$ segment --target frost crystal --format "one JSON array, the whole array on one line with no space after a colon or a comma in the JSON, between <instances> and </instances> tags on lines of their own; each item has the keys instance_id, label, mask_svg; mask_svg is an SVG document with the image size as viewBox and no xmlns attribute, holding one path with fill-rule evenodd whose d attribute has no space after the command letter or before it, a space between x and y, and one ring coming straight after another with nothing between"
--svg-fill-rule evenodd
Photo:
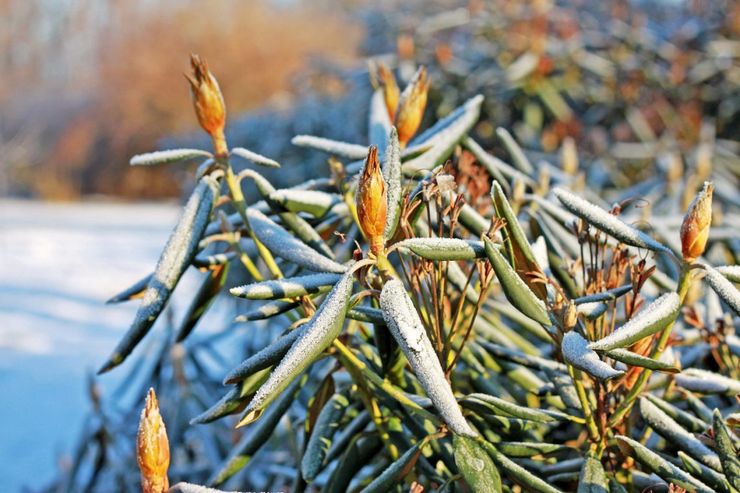
<instances>
[{"instance_id":1,"label":"frost crystal","mask_svg":"<svg viewBox=\"0 0 740 493\"><path fill-rule=\"evenodd\" d=\"M264 299L291 298L311 293L315 293L319 291L321 287L333 285L337 283L341 277L339 274L323 273L281 279L270 280L233 288L229 291L232 295L249 299Z\"/></svg>"},{"instance_id":2,"label":"frost crystal","mask_svg":"<svg viewBox=\"0 0 740 493\"><path fill-rule=\"evenodd\" d=\"M624 372L616 370L606 363L599 359L598 355L588 347L588 342L581 335L574 331L566 333L562 341L562 353L565 361L573 366L586 372L593 376L602 380L608 380L622 375Z\"/></svg>"},{"instance_id":3,"label":"frost crystal","mask_svg":"<svg viewBox=\"0 0 740 493\"><path fill-rule=\"evenodd\" d=\"M329 153L353 159L363 159L367 156L368 148L364 146L330 139L307 135L297 135L290 142L297 146L314 148Z\"/></svg>"},{"instance_id":4,"label":"frost crystal","mask_svg":"<svg viewBox=\"0 0 740 493\"><path fill-rule=\"evenodd\" d=\"M589 224L609 234L624 243L633 246L654 250L670 252L668 248L656 241L646 234L626 224L607 211L581 198L562 188L553 189L554 194L569 211L583 219Z\"/></svg>"},{"instance_id":5,"label":"frost crystal","mask_svg":"<svg viewBox=\"0 0 740 493\"><path fill-rule=\"evenodd\" d=\"M715 269L705 264L706 275L705 280L717 294L736 314L740 315L740 291L723 275Z\"/></svg>"},{"instance_id":6,"label":"frost crystal","mask_svg":"<svg viewBox=\"0 0 740 493\"><path fill-rule=\"evenodd\" d=\"M211 153L206 151L195 149L173 149L171 150L166 150L137 155L131 158L130 163L132 166L153 165L169 163L180 161L188 160L201 157L212 157Z\"/></svg>"},{"instance_id":7,"label":"frost crystal","mask_svg":"<svg viewBox=\"0 0 740 493\"><path fill-rule=\"evenodd\" d=\"M385 284L380 297L380 302L386 324L406 356L420 383L430 398L435 407L453 432L468 436L477 436L476 432L469 426L462 414L422 323L402 283L397 280L391 280Z\"/></svg>"}]
</instances>

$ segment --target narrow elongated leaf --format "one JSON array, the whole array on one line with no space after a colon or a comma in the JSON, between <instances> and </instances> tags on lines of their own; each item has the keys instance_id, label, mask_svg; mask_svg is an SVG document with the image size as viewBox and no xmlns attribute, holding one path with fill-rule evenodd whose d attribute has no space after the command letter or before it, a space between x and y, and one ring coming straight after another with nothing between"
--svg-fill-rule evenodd
<instances>
[{"instance_id":1,"label":"narrow elongated leaf","mask_svg":"<svg viewBox=\"0 0 740 493\"><path fill-rule=\"evenodd\" d=\"M335 393L324 406L319 414L305 449L301 464L301 473L304 479L309 483L313 481L320 471L332 442L333 435L337 430L341 417L349 404L347 397L341 393Z\"/></svg>"},{"instance_id":2,"label":"narrow elongated leaf","mask_svg":"<svg viewBox=\"0 0 740 493\"><path fill-rule=\"evenodd\" d=\"M680 300L677 293L671 292L663 295L642 310L614 332L604 338L589 344L590 349L603 351L626 347L644 338L652 335L662 330L676 319L680 308Z\"/></svg>"},{"instance_id":3,"label":"narrow elongated leaf","mask_svg":"<svg viewBox=\"0 0 740 493\"><path fill-rule=\"evenodd\" d=\"M356 416L350 422L344 429L336 433L333 444L327 454L325 462L328 464L338 457L346 450L347 446L355 436L362 432L369 425L372 420L367 410L364 410Z\"/></svg>"},{"instance_id":4,"label":"narrow elongated leaf","mask_svg":"<svg viewBox=\"0 0 740 493\"><path fill-rule=\"evenodd\" d=\"M587 320L595 320L602 316L607 311L608 307L606 303L600 302L593 302L591 303L583 303L579 305L576 305L577 313L584 316Z\"/></svg>"},{"instance_id":5,"label":"narrow elongated leaf","mask_svg":"<svg viewBox=\"0 0 740 493\"><path fill-rule=\"evenodd\" d=\"M376 89L371 97L370 104L368 130L368 144L377 146L379 155L384 155L388 144L387 140L392 125L386 107L382 89Z\"/></svg>"},{"instance_id":6,"label":"narrow elongated leaf","mask_svg":"<svg viewBox=\"0 0 740 493\"><path fill-rule=\"evenodd\" d=\"M210 269L202 281L201 285L187 309L184 315L176 337L176 342L181 342L187 338L203 315L211 305L219 293L226 279L229 268L229 264L223 264Z\"/></svg>"},{"instance_id":7,"label":"narrow elongated leaf","mask_svg":"<svg viewBox=\"0 0 740 493\"><path fill-rule=\"evenodd\" d=\"M231 149L230 153L232 156L236 156L242 159L271 168L279 168L280 164L274 160L257 153L241 147L238 147Z\"/></svg>"},{"instance_id":8,"label":"narrow elongated leaf","mask_svg":"<svg viewBox=\"0 0 740 493\"><path fill-rule=\"evenodd\" d=\"M172 149L136 155L130 159L131 166L147 166L171 163L185 161L200 158L208 158L213 157L210 152L197 149Z\"/></svg>"},{"instance_id":9,"label":"narrow elongated leaf","mask_svg":"<svg viewBox=\"0 0 740 493\"><path fill-rule=\"evenodd\" d=\"M392 127L389 134L388 141L388 146L384 154L382 166L382 171L387 189L387 210L386 223L384 231L384 238L387 240L393 237L399 221L401 212L402 194L401 154L396 127Z\"/></svg>"},{"instance_id":10,"label":"narrow elongated leaf","mask_svg":"<svg viewBox=\"0 0 740 493\"><path fill-rule=\"evenodd\" d=\"M151 279L148 284L139 309L131 326L98 373L104 373L122 363L149 331L161 312L180 278L195 256L199 242L208 224L210 216L219 187L218 182L209 176L202 177L187 202L175 228L169 238Z\"/></svg>"},{"instance_id":11,"label":"narrow elongated leaf","mask_svg":"<svg viewBox=\"0 0 740 493\"><path fill-rule=\"evenodd\" d=\"M674 374L680 372L680 368L674 365L640 355L625 349L618 348L616 349L606 351L605 354L611 358L626 364L639 367L647 368L651 370Z\"/></svg>"},{"instance_id":12,"label":"narrow elongated leaf","mask_svg":"<svg viewBox=\"0 0 740 493\"><path fill-rule=\"evenodd\" d=\"M311 320L302 328L299 336L283 359L275 368L266 382L257 392L245 411L245 415L240 422L240 426L250 423L259 417L263 409L285 389L293 379L307 368L333 341L342 329L353 284L353 275L345 274L326 298Z\"/></svg>"},{"instance_id":13,"label":"narrow elongated leaf","mask_svg":"<svg viewBox=\"0 0 740 493\"><path fill-rule=\"evenodd\" d=\"M502 127L496 128L496 133L511 157L513 163L517 168L528 176L532 176L534 169L528 159L519 145L507 130Z\"/></svg>"},{"instance_id":14,"label":"narrow elongated leaf","mask_svg":"<svg viewBox=\"0 0 740 493\"><path fill-rule=\"evenodd\" d=\"M489 174L508 191L508 185L505 180L505 177L511 180L517 180L521 181L526 185L534 188L537 184L531 177L523 173L514 167L487 152L474 140L470 137L466 137L463 141L463 145L468 148L482 165L488 170Z\"/></svg>"},{"instance_id":15,"label":"narrow elongated leaf","mask_svg":"<svg viewBox=\"0 0 740 493\"><path fill-rule=\"evenodd\" d=\"M713 413L713 429L714 439L717 446L716 448L721 462L722 470L730 483L734 488L740 490L740 460L730 435L730 432L724 423L719 410L715 409Z\"/></svg>"},{"instance_id":16,"label":"narrow elongated leaf","mask_svg":"<svg viewBox=\"0 0 740 493\"><path fill-rule=\"evenodd\" d=\"M350 159L364 159L367 155L367 147L360 145L343 142L309 135L296 135L291 141L292 144L300 147L308 147L320 150L330 154L349 158Z\"/></svg>"},{"instance_id":17,"label":"narrow elongated leaf","mask_svg":"<svg viewBox=\"0 0 740 493\"><path fill-rule=\"evenodd\" d=\"M239 441L223 464L208 480L209 485L218 486L242 469L256 452L265 444L280 420L294 401L299 390L308 378L304 377L295 381L287 387L277 400L269 407L260 421L247 431L244 437Z\"/></svg>"},{"instance_id":18,"label":"narrow elongated leaf","mask_svg":"<svg viewBox=\"0 0 740 493\"><path fill-rule=\"evenodd\" d=\"M583 219L590 225L610 235L628 245L658 251L671 252L668 248L641 231L628 225L607 211L564 189L559 187L552 190L559 200L570 212Z\"/></svg>"},{"instance_id":19,"label":"narrow elongated leaf","mask_svg":"<svg viewBox=\"0 0 740 493\"><path fill-rule=\"evenodd\" d=\"M707 394L723 394L732 395L740 393L740 381L729 378L717 373L694 368L689 368L681 372L675 379L677 385L691 391Z\"/></svg>"},{"instance_id":20,"label":"narrow elongated leaf","mask_svg":"<svg viewBox=\"0 0 740 493\"><path fill-rule=\"evenodd\" d=\"M452 431L460 435L473 436L477 435L465 420L453 394L451 387L445 378L442 368L422 323L402 283L397 279L386 282L381 293L380 302L386 324L406 356L420 384L432 401L436 409Z\"/></svg>"},{"instance_id":21,"label":"narrow elongated leaf","mask_svg":"<svg viewBox=\"0 0 740 493\"><path fill-rule=\"evenodd\" d=\"M408 249L420 257L430 260L444 261L467 260L473 260L477 258L481 258L485 255L485 251L481 242L473 240L465 240L453 238L410 238L397 243L398 248Z\"/></svg>"},{"instance_id":22,"label":"narrow elongated leaf","mask_svg":"<svg viewBox=\"0 0 740 493\"><path fill-rule=\"evenodd\" d=\"M500 442L495 445L499 451L508 457L513 457L528 458L533 456L550 454L569 449L565 445L545 443L535 442Z\"/></svg>"},{"instance_id":23,"label":"narrow elongated leaf","mask_svg":"<svg viewBox=\"0 0 740 493\"><path fill-rule=\"evenodd\" d=\"M259 211L249 208L248 217L255 234L266 247L275 255L312 271L321 272L343 273L347 268L312 249L300 241Z\"/></svg>"},{"instance_id":24,"label":"narrow elongated leaf","mask_svg":"<svg viewBox=\"0 0 740 493\"><path fill-rule=\"evenodd\" d=\"M485 441L479 442L493 460L500 470L513 481L525 487L529 490L541 493L563 493L513 461L497 450L495 446Z\"/></svg>"},{"instance_id":25,"label":"narrow elongated leaf","mask_svg":"<svg viewBox=\"0 0 740 493\"><path fill-rule=\"evenodd\" d=\"M359 435L355 436L345 451L329 478L326 485L322 491L324 493L346 493L352 480L360 469L367 465L371 460L382 448L382 443L377 434L372 434L367 436Z\"/></svg>"},{"instance_id":26,"label":"narrow elongated leaf","mask_svg":"<svg viewBox=\"0 0 740 493\"><path fill-rule=\"evenodd\" d=\"M179 482L166 491L169 493L240 493L238 492L228 492L221 490L206 487L199 485L188 483L183 482Z\"/></svg>"},{"instance_id":27,"label":"narrow elongated leaf","mask_svg":"<svg viewBox=\"0 0 740 493\"><path fill-rule=\"evenodd\" d=\"M573 418L567 414L556 411L552 411L522 406L488 394L476 393L472 393L465 397L464 400L475 400L480 401L490 406L497 411L497 414L546 423L551 422L571 421Z\"/></svg>"},{"instance_id":28,"label":"narrow elongated leaf","mask_svg":"<svg viewBox=\"0 0 740 493\"><path fill-rule=\"evenodd\" d=\"M632 291L632 284L622 286L599 293L589 295L573 299L573 303L576 305L599 302L613 301Z\"/></svg>"},{"instance_id":29,"label":"narrow elongated leaf","mask_svg":"<svg viewBox=\"0 0 740 493\"><path fill-rule=\"evenodd\" d=\"M599 459L589 453L581 468L577 493L609 493L609 489L606 474Z\"/></svg>"},{"instance_id":30,"label":"narrow elongated leaf","mask_svg":"<svg viewBox=\"0 0 740 493\"><path fill-rule=\"evenodd\" d=\"M347 311L347 318L363 322L378 324L385 324L385 322L382 311L379 309L373 308L366 306L356 306Z\"/></svg>"},{"instance_id":31,"label":"narrow elongated leaf","mask_svg":"<svg viewBox=\"0 0 740 493\"><path fill-rule=\"evenodd\" d=\"M336 205L343 201L339 195L320 191L312 190L280 189L269 194L269 201L277 203L293 213L305 212L319 218L323 216Z\"/></svg>"},{"instance_id":32,"label":"narrow elongated leaf","mask_svg":"<svg viewBox=\"0 0 740 493\"><path fill-rule=\"evenodd\" d=\"M257 371L232 388L216 403L208 409L199 415L190 420L190 424L205 424L242 410L246 405L248 400L266 380L269 375L270 367Z\"/></svg>"},{"instance_id":33,"label":"narrow elongated leaf","mask_svg":"<svg viewBox=\"0 0 740 493\"><path fill-rule=\"evenodd\" d=\"M715 269L705 264L704 267L706 274L704 279L723 301L738 315L740 315L740 291L735 287L731 281Z\"/></svg>"},{"instance_id":34,"label":"narrow elongated leaf","mask_svg":"<svg viewBox=\"0 0 740 493\"><path fill-rule=\"evenodd\" d=\"M732 489L725 475L717 472L705 466L689 456L682 451L678 451L678 455L682 462L685 470L690 474L714 489L720 493L735 493Z\"/></svg>"},{"instance_id":35,"label":"narrow elongated leaf","mask_svg":"<svg viewBox=\"0 0 740 493\"><path fill-rule=\"evenodd\" d=\"M724 276L729 280L735 283L740 283L740 265L730 265L717 267L716 266L715 270Z\"/></svg>"},{"instance_id":36,"label":"narrow elongated leaf","mask_svg":"<svg viewBox=\"0 0 740 493\"><path fill-rule=\"evenodd\" d=\"M493 243L490 239L484 236L483 239L486 253L491 264L502 287L504 294L511 304L524 314L543 325L550 325L550 319L545 305L514 270L499 251L499 247Z\"/></svg>"},{"instance_id":37,"label":"narrow elongated leaf","mask_svg":"<svg viewBox=\"0 0 740 493\"><path fill-rule=\"evenodd\" d=\"M155 273L151 273L138 281L126 289L115 295L106 301L106 304L114 304L140 298L144 295L147 287Z\"/></svg>"},{"instance_id":38,"label":"narrow elongated leaf","mask_svg":"<svg viewBox=\"0 0 740 493\"><path fill-rule=\"evenodd\" d=\"M417 442L389 466L369 484L365 488L361 490L361 493L385 493L392 490L410 471L421 454L421 442Z\"/></svg>"},{"instance_id":39,"label":"narrow elongated leaf","mask_svg":"<svg viewBox=\"0 0 740 493\"><path fill-rule=\"evenodd\" d=\"M292 298L327 291L340 280L341 274L321 273L302 276L265 281L237 287L231 288L230 293L235 296L254 300Z\"/></svg>"},{"instance_id":40,"label":"narrow elongated leaf","mask_svg":"<svg viewBox=\"0 0 740 493\"><path fill-rule=\"evenodd\" d=\"M692 434L687 431L649 400L643 397L639 398L639 406L640 414L650 427L667 440L700 462L716 470L722 470L718 456Z\"/></svg>"},{"instance_id":41,"label":"narrow elongated leaf","mask_svg":"<svg viewBox=\"0 0 740 493\"><path fill-rule=\"evenodd\" d=\"M497 468L490 457L475 439L459 435L453 435L453 444L455 463L465 479L471 490L477 493L502 493L501 478Z\"/></svg>"},{"instance_id":42,"label":"narrow elongated leaf","mask_svg":"<svg viewBox=\"0 0 740 493\"><path fill-rule=\"evenodd\" d=\"M296 308L300 305L300 301L290 301L274 300L263 304L249 312L235 317L234 322L247 322L259 320L263 320L280 315Z\"/></svg>"},{"instance_id":43,"label":"narrow elongated leaf","mask_svg":"<svg viewBox=\"0 0 740 493\"><path fill-rule=\"evenodd\" d=\"M574 331L569 331L563 338L561 347L564 360L573 366L601 380L609 380L621 376L624 372L615 369L600 359L596 353L588 347L588 342L581 335Z\"/></svg>"},{"instance_id":44,"label":"narrow elongated leaf","mask_svg":"<svg viewBox=\"0 0 740 493\"><path fill-rule=\"evenodd\" d=\"M708 486L671 463L665 460L638 442L628 437L621 435L616 436L617 443L624 454L633 458L642 465L655 473L667 482L676 484L690 491L695 491L698 493L711 493L714 491Z\"/></svg>"},{"instance_id":45,"label":"narrow elongated leaf","mask_svg":"<svg viewBox=\"0 0 740 493\"><path fill-rule=\"evenodd\" d=\"M670 403L652 394L647 393L644 398L646 398L683 427L689 431L695 433L703 433L708 429L709 425L704 421L696 417L692 414L676 407Z\"/></svg>"},{"instance_id":46,"label":"narrow elongated leaf","mask_svg":"<svg viewBox=\"0 0 740 493\"><path fill-rule=\"evenodd\" d=\"M276 340L264 348L243 361L239 366L229 372L224 380L224 384L229 384L236 383L248 377L257 372L270 367L276 364L284 357L301 334L306 324L281 336Z\"/></svg>"},{"instance_id":47,"label":"narrow elongated leaf","mask_svg":"<svg viewBox=\"0 0 740 493\"><path fill-rule=\"evenodd\" d=\"M525 284L543 301L546 297L546 290L544 284L533 282L527 273L539 274L543 272L514 212L498 182L494 181L492 184L491 195L496 215L505 221L505 225L501 230L510 264Z\"/></svg>"}]
</instances>

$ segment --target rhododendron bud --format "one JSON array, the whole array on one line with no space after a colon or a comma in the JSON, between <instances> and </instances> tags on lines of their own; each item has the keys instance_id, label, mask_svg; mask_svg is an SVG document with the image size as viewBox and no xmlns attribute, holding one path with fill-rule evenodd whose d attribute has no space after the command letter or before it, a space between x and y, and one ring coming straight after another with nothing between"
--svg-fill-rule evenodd
<instances>
[{"instance_id":1,"label":"rhododendron bud","mask_svg":"<svg viewBox=\"0 0 740 493\"><path fill-rule=\"evenodd\" d=\"M191 86L191 91L195 112L200 125L212 138L216 154L222 155L227 153L224 131L226 114L224 99L216 79L208 69L206 61L197 55L191 55L192 74L184 74Z\"/></svg>"},{"instance_id":2,"label":"rhododendron bud","mask_svg":"<svg viewBox=\"0 0 740 493\"><path fill-rule=\"evenodd\" d=\"M689 207L683 222L680 233L683 258L690 263L703 254L708 239L712 216L712 204L713 184L710 182L705 182L702 191L698 194Z\"/></svg>"},{"instance_id":3,"label":"rhododendron bud","mask_svg":"<svg viewBox=\"0 0 740 493\"><path fill-rule=\"evenodd\" d=\"M160 414L157 400L154 390L150 388L146 401L146 407L142 410L137 438L137 459L141 473L142 489L143 493L164 493L169 487L167 472L170 460L168 440L164 423Z\"/></svg>"},{"instance_id":4,"label":"rhododendron bud","mask_svg":"<svg viewBox=\"0 0 740 493\"><path fill-rule=\"evenodd\" d=\"M395 123L397 128L400 145L404 147L417 131L421 122L424 112L427 100L427 95L429 87L429 81L425 68L421 67L416 73L406 88L401 95L399 100Z\"/></svg>"},{"instance_id":5,"label":"rhododendron bud","mask_svg":"<svg viewBox=\"0 0 740 493\"><path fill-rule=\"evenodd\" d=\"M377 146L371 146L359 181L356 199L358 220L362 230L370 243L371 251L376 255L382 252L384 245L384 232L387 214L387 206L386 187L377 155Z\"/></svg>"}]
</instances>

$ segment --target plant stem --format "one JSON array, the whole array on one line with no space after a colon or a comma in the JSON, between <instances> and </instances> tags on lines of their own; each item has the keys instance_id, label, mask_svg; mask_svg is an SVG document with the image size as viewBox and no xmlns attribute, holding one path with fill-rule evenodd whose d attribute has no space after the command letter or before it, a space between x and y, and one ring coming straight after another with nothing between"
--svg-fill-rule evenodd
<instances>
[{"instance_id":1,"label":"plant stem","mask_svg":"<svg viewBox=\"0 0 740 493\"><path fill-rule=\"evenodd\" d=\"M586 391L582 381L583 376L581 372L570 365L568 365L568 369L576 390L582 409L590 439L595 443L600 442L601 438L597 427Z\"/></svg>"}]
</instances>

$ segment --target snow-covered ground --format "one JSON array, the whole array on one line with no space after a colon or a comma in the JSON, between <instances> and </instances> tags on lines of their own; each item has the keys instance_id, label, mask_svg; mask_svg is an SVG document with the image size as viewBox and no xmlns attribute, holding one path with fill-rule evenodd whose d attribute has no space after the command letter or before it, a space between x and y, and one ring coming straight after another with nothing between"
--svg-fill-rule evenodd
<instances>
[{"instance_id":1,"label":"snow-covered ground","mask_svg":"<svg viewBox=\"0 0 740 493\"><path fill-rule=\"evenodd\" d=\"M86 374L98 368L133 318L136 304L104 305L105 300L150 272L177 218L177 204L153 204L139 205L102 203L60 204L0 200L0 491L19 492L23 485L36 489L54 477L60 455L71 450L88 406L85 387ZM117 379L116 371L99 379L106 389Z\"/></svg>"}]
</instances>

